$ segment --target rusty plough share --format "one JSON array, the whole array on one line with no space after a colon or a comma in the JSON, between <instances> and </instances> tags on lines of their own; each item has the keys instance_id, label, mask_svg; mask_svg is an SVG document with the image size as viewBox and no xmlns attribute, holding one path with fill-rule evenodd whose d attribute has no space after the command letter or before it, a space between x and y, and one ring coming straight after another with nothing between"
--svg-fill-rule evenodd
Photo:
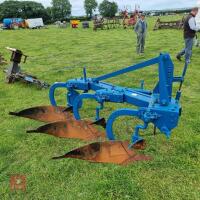
<instances>
[{"instance_id":1,"label":"rusty plough share","mask_svg":"<svg viewBox=\"0 0 200 200\"><path fill-rule=\"evenodd\" d=\"M35 107L18 112L12 112L9 114L50 123L33 130L29 130L28 133L44 133L63 138L76 138L87 141L93 141L95 142L72 151L62 156L56 157L53 159L68 158L74 158L86 160L91 162L112 163L125 165L137 161L145 161L152 158L137 151L145 149L145 142L139 133L140 129L145 130L151 122L154 126L154 130L158 129L169 138L173 129L178 125L179 118L181 114L181 107L179 103L181 95L181 90L188 65L186 63L181 77L174 77L174 67L169 54L160 54L159 56L150 60L107 74L94 78L87 78L85 67L84 69L83 78L73 79L63 83L56 83L51 86L49 95L52 106ZM140 88L126 88L109 84L101 81L147 67L158 64L159 80L154 89L150 91L145 89L142 83ZM115 141L115 135L113 129L113 125L116 119L122 116L130 116L135 117L143 121L143 125L137 125L130 142L126 141ZM84 99L92 99L97 101L99 105L96 109L96 114L95 121L82 120L79 112ZM121 103L127 103L138 108L134 109L125 108L114 111L109 117L107 121L100 117L100 111L103 109L106 102ZM54 93L57 88L67 88L67 108L57 106ZM175 98L172 97L173 83L178 82L180 85ZM100 131L95 127L98 125L105 128L105 132ZM107 137L110 141L106 141Z\"/></svg>"}]
</instances>

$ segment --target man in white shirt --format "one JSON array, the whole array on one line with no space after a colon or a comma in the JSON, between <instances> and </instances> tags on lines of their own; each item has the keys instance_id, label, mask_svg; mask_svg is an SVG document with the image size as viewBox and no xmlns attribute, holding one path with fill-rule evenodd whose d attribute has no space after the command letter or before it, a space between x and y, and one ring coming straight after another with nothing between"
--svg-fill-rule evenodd
<instances>
[{"instance_id":1,"label":"man in white shirt","mask_svg":"<svg viewBox=\"0 0 200 200\"><path fill-rule=\"evenodd\" d=\"M192 55L193 41L197 31L200 29L196 24L195 18L198 13L198 8L196 7L194 8L193 8L191 12L187 17L184 23L184 33L185 47L182 51L177 54L176 58L180 61L182 56L185 55L185 61L188 63L190 63L190 60Z\"/></svg>"}]
</instances>

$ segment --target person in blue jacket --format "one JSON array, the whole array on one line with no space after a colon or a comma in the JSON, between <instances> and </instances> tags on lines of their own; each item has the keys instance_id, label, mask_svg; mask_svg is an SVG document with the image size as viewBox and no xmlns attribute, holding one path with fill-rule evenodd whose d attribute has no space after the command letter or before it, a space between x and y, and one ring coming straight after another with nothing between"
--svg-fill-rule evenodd
<instances>
[{"instance_id":1,"label":"person in blue jacket","mask_svg":"<svg viewBox=\"0 0 200 200\"><path fill-rule=\"evenodd\" d=\"M141 54L144 53L145 42L147 31L147 22L145 20L145 14L142 13L136 24L134 29L137 36L137 45L136 50L137 54Z\"/></svg>"}]
</instances>

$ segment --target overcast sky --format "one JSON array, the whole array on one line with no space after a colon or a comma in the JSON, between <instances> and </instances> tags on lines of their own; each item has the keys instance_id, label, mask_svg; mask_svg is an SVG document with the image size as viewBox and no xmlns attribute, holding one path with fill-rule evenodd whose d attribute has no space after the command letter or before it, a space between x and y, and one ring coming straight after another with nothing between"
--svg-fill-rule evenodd
<instances>
[{"instance_id":1,"label":"overcast sky","mask_svg":"<svg viewBox=\"0 0 200 200\"><path fill-rule=\"evenodd\" d=\"M197 0L112 0L110 1L114 1L118 3L120 9L126 7L133 10L135 6L135 4L139 4L142 11L143 10L154 10L161 9L176 8L180 8L191 7L196 6L197 2ZM85 14L83 4L84 0L70 0L70 1L72 5L72 15L83 15ZM51 5L51 0L33 0L41 3L46 7ZM97 0L99 3L103 1L104 0ZM0 2L3 2L3 0L0 0Z\"/></svg>"}]
</instances>

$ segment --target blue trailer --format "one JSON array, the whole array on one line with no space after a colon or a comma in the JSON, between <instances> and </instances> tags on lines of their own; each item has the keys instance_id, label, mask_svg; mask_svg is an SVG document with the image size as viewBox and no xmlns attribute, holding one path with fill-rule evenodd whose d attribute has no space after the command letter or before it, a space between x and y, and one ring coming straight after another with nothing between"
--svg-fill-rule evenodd
<instances>
[{"instance_id":1,"label":"blue trailer","mask_svg":"<svg viewBox=\"0 0 200 200\"><path fill-rule=\"evenodd\" d=\"M20 23L21 24L25 21L21 18L4 18L3 21L3 25L5 29L12 29L15 27L13 26L17 26L20 27Z\"/></svg>"}]
</instances>

